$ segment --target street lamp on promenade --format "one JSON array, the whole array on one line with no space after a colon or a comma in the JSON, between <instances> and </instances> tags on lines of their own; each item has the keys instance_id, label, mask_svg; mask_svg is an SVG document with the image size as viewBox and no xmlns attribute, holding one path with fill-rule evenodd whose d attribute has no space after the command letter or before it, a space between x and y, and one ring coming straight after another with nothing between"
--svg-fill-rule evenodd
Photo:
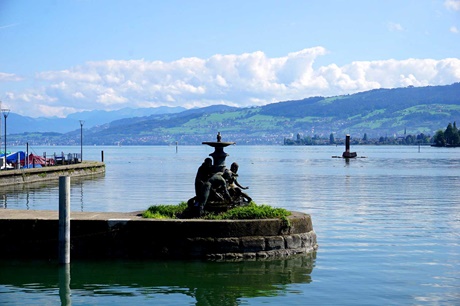
<instances>
[{"instance_id":1,"label":"street lamp on promenade","mask_svg":"<svg viewBox=\"0 0 460 306\"><path fill-rule=\"evenodd\" d=\"M81 142L80 140L81 144L81 151L80 156L81 154L80 158L81 156L81 162L83 162L83 150L82 146L83 142L83 132L82 134L83 129L83 125L85 121L83 120L79 120L81 128L81 134L80 132L81 136L80 134Z\"/></svg>"},{"instance_id":2,"label":"street lamp on promenade","mask_svg":"<svg viewBox=\"0 0 460 306\"><path fill-rule=\"evenodd\" d=\"M4 141L4 170L7 170L7 140L6 136L7 132L7 120L6 120L9 114L10 110L11 109L1 109L2 112L5 119L5 124Z\"/></svg>"}]
</instances>

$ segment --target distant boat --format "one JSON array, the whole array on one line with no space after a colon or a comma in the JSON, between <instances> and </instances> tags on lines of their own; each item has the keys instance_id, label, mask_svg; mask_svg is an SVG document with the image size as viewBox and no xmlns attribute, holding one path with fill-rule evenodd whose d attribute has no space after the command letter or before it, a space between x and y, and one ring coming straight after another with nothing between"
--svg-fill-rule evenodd
<instances>
[{"instance_id":1,"label":"distant boat","mask_svg":"<svg viewBox=\"0 0 460 306\"><path fill-rule=\"evenodd\" d=\"M23 151L18 151L6 155L6 169L19 169L20 167L27 168L37 168L52 165L54 165L54 159L50 158L46 158L33 154L29 154L28 159L28 163L26 163L26 153ZM5 169L5 166L3 166L5 163L5 154L0 154L1 169Z\"/></svg>"},{"instance_id":2,"label":"distant boat","mask_svg":"<svg viewBox=\"0 0 460 306\"><path fill-rule=\"evenodd\" d=\"M41 156L33 154L30 154L28 160L28 167L31 168L37 168L52 165L54 165L54 159L50 158L45 158Z\"/></svg>"},{"instance_id":3,"label":"distant boat","mask_svg":"<svg viewBox=\"0 0 460 306\"><path fill-rule=\"evenodd\" d=\"M6 169L13 169L20 166L18 166L22 160L23 162L25 158L25 152L21 151L17 151L19 152L15 152L8 154L7 152L6 157L6 164L5 161L5 154L1 154L0 156L2 163L1 162L2 166L1 169L5 169L5 163L6 165Z\"/></svg>"},{"instance_id":4,"label":"distant boat","mask_svg":"<svg viewBox=\"0 0 460 306\"><path fill-rule=\"evenodd\" d=\"M4 168L9 169L13 169L13 166L7 163L6 162L6 167L5 166L5 158L3 155L0 159L1 161L1 165L0 169L2 170L6 169Z\"/></svg>"}]
</instances>

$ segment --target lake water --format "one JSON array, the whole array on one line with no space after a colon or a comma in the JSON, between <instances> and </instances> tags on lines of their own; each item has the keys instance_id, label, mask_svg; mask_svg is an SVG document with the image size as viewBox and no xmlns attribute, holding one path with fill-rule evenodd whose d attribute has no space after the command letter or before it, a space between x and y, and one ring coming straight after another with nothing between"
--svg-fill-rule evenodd
<instances>
[{"instance_id":1,"label":"lake water","mask_svg":"<svg viewBox=\"0 0 460 306\"><path fill-rule=\"evenodd\" d=\"M342 155L343 147L321 146L235 146L226 147L228 167L234 160L239 163L240 184L249 186L247 192L255 202L311 214L319 245L317 253L283 260L243 262L169 261L117 261L101 262L73 261L68 272L54 262L0 262L0 304L17 305L55 305L60 303L78 305L152 305L263 305L268 304L307 305L460 305L460 149L396 146L354 146L359 158L349 161L331 156ZM139 211L155 204L177 204L194 196L194 180L197 168L213 149L207 146L185 146L149 147L84 147L84 159L100 160L102 150L106 164L106 176L87 180L71 179L71 210L76 211ZM54 182L7 188L0 191L0 209L58 209L58 184ZM79 152L80 147L32 147L35 154L69 152Z\"/></svg>"}]
</instances>

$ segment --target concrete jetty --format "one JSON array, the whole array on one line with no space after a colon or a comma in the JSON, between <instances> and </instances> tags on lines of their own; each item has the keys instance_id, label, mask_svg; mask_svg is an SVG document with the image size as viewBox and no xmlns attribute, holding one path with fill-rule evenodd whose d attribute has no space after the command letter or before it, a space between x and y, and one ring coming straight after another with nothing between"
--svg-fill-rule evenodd
<instances>
[{"instance_id":1,"label":"concrete jetty","mask_svg":"<svg viewBox=\"0 0 460 306\"><path fill-rule=\"evenodd\" d=\"M60 176L80 177L98 175L105 173L105 163L97 161L84 161L80 163L64 165L58 165L36 168L28 168L0 171L0 186L4 186L37 182L54 180L58 180Z\"/></svg>"},{"instance_id":2,"label":"concrete jetty","mask_svg":"<svg viewBox=\"0 0 460 306\"><path fill-rule=\"evenodd\" d=\"M318 246L310 215L294 211L288 220L274 219L252 220L155 219L147 219L142 217L140 212L70 212L71 224L70 229L71 259L100 259L130 259L177 258L188 259L235 260L262 259L314 252ZM39 259L58 260L58 211L24 210L2 209L0 213L0 244L2 248L0 258L9 259Z\"/></svg>"}]
</instances>

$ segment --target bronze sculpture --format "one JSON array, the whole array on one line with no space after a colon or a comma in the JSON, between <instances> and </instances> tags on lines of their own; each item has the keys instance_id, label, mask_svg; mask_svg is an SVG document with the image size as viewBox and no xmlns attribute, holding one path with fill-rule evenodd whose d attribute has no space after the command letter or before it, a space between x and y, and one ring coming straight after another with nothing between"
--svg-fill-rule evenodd
<instances>
[{"instance_id":1,"label":"bronze sculpture","mask_svg":"<svg viewBox=\"0 0 460 306\"><path fill-rule=\"evenodd\" d=\"M239 167L236 162L232 163L230 170L225 167L225 158L229 155L224 152L223 148L235 142L222 142L220 131L217 135L217 142L202 142L205 144L214 147L215 151L209 155L213 158L213 164L210 158L206 158L203 163L198 169L195 181L195 196L188 201L188 206L193 215L198 216L204 215L205 211L212 212L221 212L237 206L247 205L253 200L247 194L242 191L249 188L241 186L237 179L238 175L237 172Z\"/></svg>"}]
</instances>

